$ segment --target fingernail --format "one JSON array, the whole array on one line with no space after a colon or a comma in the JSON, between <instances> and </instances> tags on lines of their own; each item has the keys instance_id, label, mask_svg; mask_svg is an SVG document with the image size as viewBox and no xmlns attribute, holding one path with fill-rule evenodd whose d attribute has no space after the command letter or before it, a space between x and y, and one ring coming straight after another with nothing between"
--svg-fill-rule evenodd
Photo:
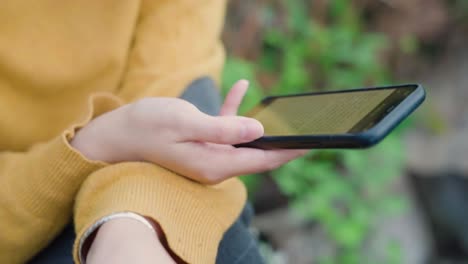
<instances>
[{"instance_id":1,"label":"fingernail","mask_svg":"<svg viewBox=\"0 0 468 264\"><path fill-rule=\"evenodd\" d=\"M263 134L263 127L260 122L254 119L246 119L244 122L244 126L242 130L242 135L241 135L243 139L254 139L262 136Z\"/></svg>"},{"instance_id":2,"label":"fingernail","mask_svg":"<svg viewBox=\"0 0 468 264\"><path fill-rule=\"evenodd\" d=\"M237 85L241 85L247 87L249 86L249 81L244 79L242 79L238 81L237 84Z\"/></svg>"}]
</instances>

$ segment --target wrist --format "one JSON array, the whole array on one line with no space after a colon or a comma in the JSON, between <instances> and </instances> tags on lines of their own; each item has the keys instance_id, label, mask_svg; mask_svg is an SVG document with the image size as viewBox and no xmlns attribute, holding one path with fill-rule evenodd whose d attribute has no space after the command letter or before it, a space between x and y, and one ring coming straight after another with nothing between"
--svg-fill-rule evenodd
<instances>
[{"instance_id":1,"label":"wrist","mask_svg":"<svg viewBox=\"0 0 468 264\"><path fill-rule=\"evenodd\" d=\"M77 131L70 143L71 146L89 160L98 161L108 162L107 154L105 156L105 149L99 145L103 142L99 139L99 134L95 132L95 130L93 127L93 123L91 122L84 127Z\"/></svg>"},{"instance_id":2,"label":"wrist","mask_svg":"<svg viewBox=\"0 0 468 264\"><path fill-rule=\"evenodd\" d=\"M141 222L131 218L117 218L104 223L99 229L88 253L85 262L90 264L97 263L103 263L103 260L108 263L127 263L131 262L142 263L174 263L161 243L156 233Z\"/></svg>"},{"instance_id":3,"label":"wrist","mask_svg":"<svg viewBox=\"0 0 468 264\"><path fill-rule=\"evenodd\" d=\"M78 131L70 142L70 145L88 159L110 163L115 163L121 161L130 161L135 160L128 148L128 144L125 144L127 136L125 136L126 131L125 120L127 111L125 106L102 115L94 119Z\"/></svg>"}]
</instances>

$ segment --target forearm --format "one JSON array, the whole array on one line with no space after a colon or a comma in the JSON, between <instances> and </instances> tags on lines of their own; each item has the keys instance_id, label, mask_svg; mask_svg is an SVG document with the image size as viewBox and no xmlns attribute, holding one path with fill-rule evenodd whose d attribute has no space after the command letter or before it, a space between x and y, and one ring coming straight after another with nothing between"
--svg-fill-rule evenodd
<instances>
[{"instance_id":1,"label":"forearm","mask_svg":"<svg viewBox=\"0 0 468 264\"><path fill-rule=\"evenodd\" d=\"M62 138L56 138L50 142L37 146L26 153L4 153L0 154L0 205L0 256L0 263L23 263L39 251L61 230L71 217L73 200L86 175L102 167L100 163L91 163L85 160L77 153L67 147Z\"/></svg>"},{"instance_id":2,"label":"forearm","mask_svg":"<svg viewBox=\"0 0 468 264\"><path fill-rule=\"evenodd\" d=\"M81 263L78 257L87 233L92 232L93 226L102 219L121 212L132 212L156 220L159 225L164 232L168 248L181 259L188 263L214 263L219 242L226 230L238 216L245 202L246 196L245 189L238 180L229 180L217 186L210 187L202 185L153 164L135 162L137 163L122 163L109 166L96 172L89 176L82 186L76 198L74 220L77 237L74 249L74 255L76 263Z\"/></svg>"},{"instance_id":3,"label":"forearm","mask_svg":"<svg viewBox=\"0 0 468 264\"><path fill-rule=\"evenodd\" d=\"M74 135L77 128L83 126L96 117L119 106L120 102L111 96L101 95L90 96L88 113L84 112L82 118L56 138L36 145L24 152L0 152L0 159L0 219L0 263L24 263L46 245L63 227L71 218L73 204L75 196L86 177L91 173L107 165L100 162L88 160L76 150L71 147L68 142Z\"/></svg>"}]
</instances>

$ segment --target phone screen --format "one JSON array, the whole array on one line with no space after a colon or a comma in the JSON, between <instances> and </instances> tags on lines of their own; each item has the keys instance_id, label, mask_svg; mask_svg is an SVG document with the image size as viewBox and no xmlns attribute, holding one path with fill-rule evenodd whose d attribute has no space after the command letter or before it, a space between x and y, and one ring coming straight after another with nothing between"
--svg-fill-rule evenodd
<instances>
[{"instance_id":1,"label":"phone screen","mask_svg":"<svg viewBox=\"0 0 468 264\"><path fill-rule=\"evenodd\" d=\"M299 95L279 97L275 97L263 102L251 112L250 116L260 121L263 125L267 136L287 136L310 135L319 135L353 133L361 132L371 128L418 87L410 85L410 86L389 87L376 89L364 90L355 90L305 95Z\"/></svg>"}]
</instances>

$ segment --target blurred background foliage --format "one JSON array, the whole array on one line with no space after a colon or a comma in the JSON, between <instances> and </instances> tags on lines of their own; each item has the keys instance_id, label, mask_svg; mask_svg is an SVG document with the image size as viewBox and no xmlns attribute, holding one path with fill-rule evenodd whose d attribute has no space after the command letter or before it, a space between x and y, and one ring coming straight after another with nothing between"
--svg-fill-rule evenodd
<instances>
[{"instance_id":1,"label":"blurred background foliage","mask_svg":"<svg viewBox=\"0 0 468 264\"><path fill-rule=\"evenodd\" d=\"M320 1L300 0L268 0L246 1L238 0L230 2L224 39L228 50L228 55L223 75L223 89L225 93L237 79L249 79L251 84L240 111L243 115L266 95L355 88L377 85L391 84L395 82L394 75L400 75L399 79L417 81L398 72L399 66L417 55L434 49L433 40L439 36L438 29L446 26L441 14L433 13L430 20L420 22L424 26L404 25L399 24L386 30L377 30L397 20L382 12L380 5L392 6L392 1L378 1L324 0ZM292 213L307 222L316 224L325 230L327 239L336 249L333 253L319 256L315 261L322 263L401 263L403 249L396 243L388 242L383 254L376 256L364 252L369 235L375 227L378 217L404 212L407 200L395 193L391 187L395 180L404 173L406 157L402 134L415 120L408 120L377 146L368 150L313 150L306 157L292 162L275 171L260 175L249 175L242 178L248 188L250 198L254 204L259 204L255 199L256 193L261 191L267 178L273 180L281 195L286 197L288 207ZM468 1L450 1L450 6L456 9L457 21L467 20ZM439 1L415 1L423 5L438 5ZM408 10L418 9L418 3ZM411 67L404 72L412 72Z\"/></svg>"},{"instance_id":2,"label":"blurred background foliage","mask_svg":"<svg viewBox=\"0 0 468 264\"><path fill-rule=\"evenodd\" d=\"M335 89L344 89L388 83L391 79L384 64L379 59L379 53L386 46L386 37L381 34L366 32L363 27L360 15L349 0L332 0L327 7L326 24L313 20L309 14L310 6L308 2L299 0L265 4L261 11L261 23L266 26L260 40L261 51L256 58L248 59L232 56L228 57L223 76L224 83L223 88L228 89L237 79L246 78L252 82L249 92L241 109L241 113L252 107L267 94L283 94ZM316 221L325 228L330 238L339 249L339 254L332 256L323 256L324 263L361 263L362 257L359 253L368 233L372 226L377 210L391 213L403 208L404 201L388 193L388 186L393 178L401 174L403 153L398 133L394 133L377 147L370 150L350 151L313 151L304 158L294 161L271 173L281 192L289 198L291 208L298 214L308 220ZM243 178L251 194L260 188L261 176L248 176Z\"/></svg>"}]
</instances>

